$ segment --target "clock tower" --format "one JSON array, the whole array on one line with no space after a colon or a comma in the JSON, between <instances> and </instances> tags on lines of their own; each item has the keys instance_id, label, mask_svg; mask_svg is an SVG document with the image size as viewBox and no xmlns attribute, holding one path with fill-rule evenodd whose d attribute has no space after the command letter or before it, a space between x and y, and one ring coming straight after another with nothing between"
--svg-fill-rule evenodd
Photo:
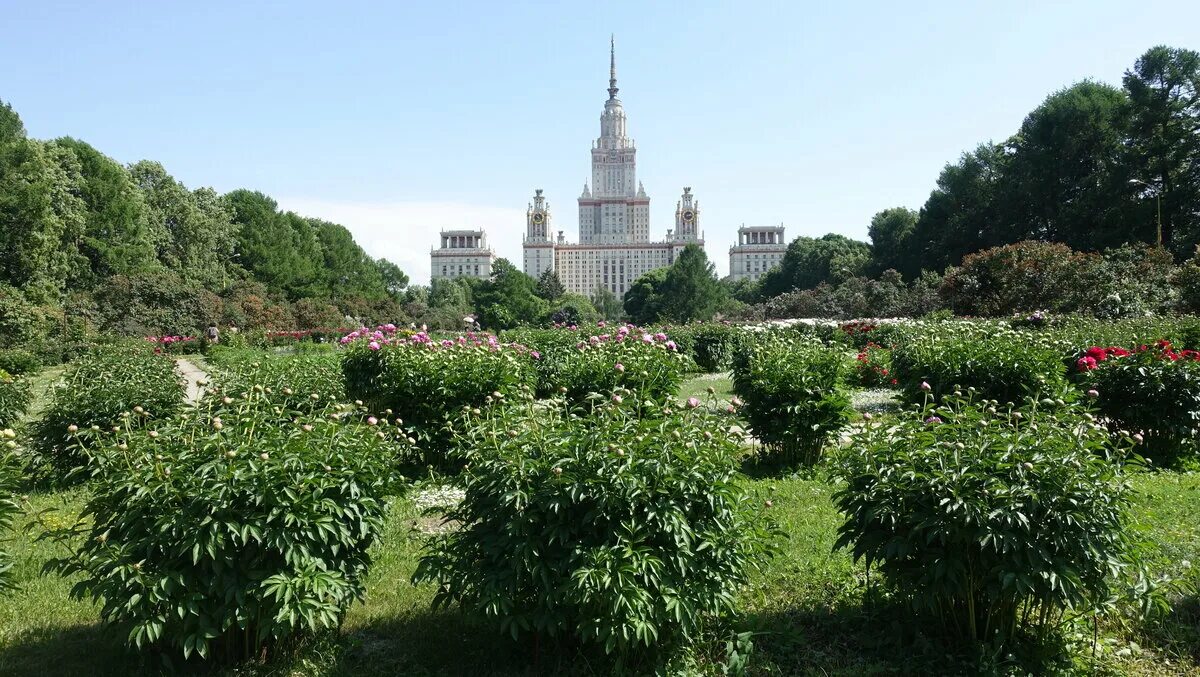
<instances>
[{"instance_id":1,"label":"clock tower","mask_svg":"<svg viewBox=\"0 0 1200 677\"><path fill-rule=\"evenodd\" d=\"M695 242L699 240L698 233L699 206L692 193L690 187L684 187L682 196L677 205L675 220L674 238L676 241Z\"/></svg>"},{"instance_id":2,"label":"clock tower","mask_svg":"<svg viewBox=\"0 0 1200 677\"><path fill-rule=\"evenodd\" d=\"M527 225L526 242L533 243L549 243L551 239L551 214L542 189L536 189L533 201L527 208Z\"/></svg>"}]
</instances>

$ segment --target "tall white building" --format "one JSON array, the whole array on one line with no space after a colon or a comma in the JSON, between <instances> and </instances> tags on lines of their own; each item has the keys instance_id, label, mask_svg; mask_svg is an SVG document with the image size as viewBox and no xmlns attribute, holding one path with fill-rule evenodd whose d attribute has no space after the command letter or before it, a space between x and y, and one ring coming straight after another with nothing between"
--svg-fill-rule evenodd
<instances>
[{"instance_id":1,"label":"tall white building","mask_svg":"<svg viewBox=\"0 0 1200 677\"><path fill-rule=\"evenodd\" d=\"M553 231L549 205L539 188L528 208L522 267L527 275L536 277L553 268L569 292L590 295L602 287L621 297L637 278L653 269L671 265L686 245L693 243L703 246L702 235L698 229L699 205L689 187L684 189L676 210L675 226L663 241L651 242L649 222L650 198L636 176L636 145L627 135L627 119L617 92L614 45L610 51L610 74L608 94L600 120L600 137L591 145L591 184L586 182L578 199L578 244L567 243L562 231Z\"/></svg>"},{"instance_id":2,"label":"tall white building","mask_svg":"<svg viewBox=\"0 0 1200 677\"><path fill-rule=\"evenodd\" d=\"M784 234L784 225L764 227L742 227L738 229L738 244L730 248L730 277L734 280L748 279L752 281L757 280L766 272L781 261L787 249L787 244Z\"/></svg>"},{"instance_id":3,"label":"tall white building","mask_svg":"<svg viewBox=\"0 0 1200 677\"><path fill-rule=\"evenodd\" d=\"M451 230L440 232L440 247L431 250L431 278L473 277L483 279L490 277L495 256L493 251L487 244L486 235L483 230Z\"/></svg>"}]
</instances>

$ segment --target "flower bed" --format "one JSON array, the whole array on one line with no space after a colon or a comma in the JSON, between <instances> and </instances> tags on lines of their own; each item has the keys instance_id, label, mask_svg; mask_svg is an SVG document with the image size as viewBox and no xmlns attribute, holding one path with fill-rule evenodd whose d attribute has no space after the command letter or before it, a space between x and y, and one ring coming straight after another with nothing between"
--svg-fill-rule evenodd
<instances>
[{"instance_id":1,"label":"flower bed","mask_svg":"<svg viewBox=\"0 0 1200 677\"><path fill-rule=\"evenodd\" d=\"M652 333L644 332L631 325L619 326L613 333L594 335L577 342L573 349L561 354L549 378L551 386L558 388L572 401L581 402L594 395L605 397L618 388L625 388L635 391L638 396L662 404L674 396L677 391L688 361L679 351L675 342L662 332Z\"/></svg>"},{"instance_id":2,"label":"flower bed","mask_svg":"<svg viewBox=\"0 0 1200 677\"><path fill-rule=\"evenodd\" d=\"M200 342L197 338L192 336L172 335L164 336L148 336L144 339L155 346L155 352L175 355L179 354L196 353L200 351Z\"/></svg>"}]
</instances>

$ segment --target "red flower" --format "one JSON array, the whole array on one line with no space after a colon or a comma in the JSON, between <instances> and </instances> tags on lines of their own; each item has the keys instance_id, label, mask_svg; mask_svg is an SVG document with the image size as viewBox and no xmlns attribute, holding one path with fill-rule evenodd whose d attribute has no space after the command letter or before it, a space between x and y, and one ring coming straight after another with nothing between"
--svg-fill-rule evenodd
<instances>
[{"instance_id":1,"label":"red flower","mask_svg":"<svg viewBox=\"0 0 1200 677\"><path fill-rule=\"evenodd\" d=\"M1076 363L1077 367L1080 372L1086 372L1097 368L1097 360L1090 356L1085 356L1078 359Z\"/></svg>"},{"instance_id":2,"label":"red flower","mask_svg":"<svg viewBox=\"0 0 1200 677\"><path fill-rule=\"evenodd\" d=\"M1085 355L1096 362L1101 362L1106 360L1108 355L1106 349L1096 346L1092 346L1085 351Z\"/></svg>"}]
</instances>

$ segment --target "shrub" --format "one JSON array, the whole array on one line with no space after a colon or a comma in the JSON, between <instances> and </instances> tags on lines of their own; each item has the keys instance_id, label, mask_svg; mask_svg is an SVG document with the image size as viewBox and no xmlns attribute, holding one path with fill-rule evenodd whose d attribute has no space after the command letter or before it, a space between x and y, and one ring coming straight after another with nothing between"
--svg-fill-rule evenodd
<instances>
[{"instance_id":1,"label":"shrub","mask_svg":"<svg viewBox=\"0 0 1200 677\"><path fill-rule=\"evenodd\" d=\"M91 496L83 512L91 518L58 537L79 544L75 554L47 565L65 576L79 576L71 595L100 599L102 619L126 631L129 643L140 649L157 648L225 660L258 657L284 639L338 626L347 607L362 595L370 561L369 548L378 540L386 512L386 499L397 486L392 470L397 452L405 446L403 433L386 421L362 423L351 409L331 409L305 416L280 410L258 391L226 404L220 397L205 397L199 408L170 418L128 416L116 432L81 430L79 444L90 453Z\"/></svg>"},{"instance_id":2,"label":"shrub","mask_svg":"<svg viewBox=\"0 0 1200 677\"><path fill-rule=\"evenodd\" d=\"M720 323L701 323L673 328L668 330L671 336L678 344L680 350L691 357L701 371L708 373L727 371L731 368L735 354L742 347L747 332L743 327Z\"/></svg>"},{"instance_id":3,"label":"shrub","mask_svg":"<svg viewBox=\"0 0 1200 677\"><path fill-rule=\"evenodd\" d=\"M527 399L512 407L486 409L461 444L470 461L463 502L447 516L463 527L434 541L420 561L414 580L438 583L435 605L459 604L498 623L501 631L517 638L531 633L570 638L602 648L622 666L662 657L696 639L707 624L733 611L737 592L768 554L772 532L738 472L739 439L729 431L729 421L698 406L666 414L633 391L624 391L592 408L573 409L560 397L543 404Z\"/></svg>"},{"instance_id":4,"label":"shrub","mask_svg":"<svg viewBox=\"0 0 1200 677\"><path fill-rule=\"evenodd\" d=\"M566 396L572 401L581 402L590 395L610 393L617 388L635 388L640 396L648 398L659 404L667 402L677 392L688 359L677 351L676 344L663 333L649 334L628 326L621 326L614 333L588 337L565 354L559 354L557 365L550 378L552 386L564 388Z\"/></svg>"},{"instance_id":5,"label":"shrub","mask_svg":"<svg viewBox=\"0 0 1200 677\"><path fill-rule=\"evenodd\" d=\"M28 381L24 378L12 376L0 368L0 429L14 426L27 409L31 399L31 391Z\"/></svg>"},{"instance_id":6,"label":"shrub","mask_svg":"<svg viewBox=\"0 0 1200 677\"><path fill-rule=\"evenodd\" d=\"M837 544L883 573L894 594L919 614L932 614L955 637L1003 645L1025 629L1042 639L1062 622L1068 611L1079 614L1102 610L1115 598L1114 576L1131 576L1139 570L1128 518L1131 491L1106 432L1081 409L1058 400L1029 400L1021 409L968 397L950 396L942 406L917 408L897 420L865 426L838 460L835 473L846 483L833 497L845 517Z\"/></svg>"},{"instance_id":7,"label":"shrub","mask_svg":"<svg viewBox=\"0 0 1200 677\"><path fill-rule=\"evenodd\" d=\"M43 365L36 355L21 349L0 349L0 370L6 371L11 375L18 376L36 373Z\"/></svg>"},{"instance_id":8,"label":"shrub","mask_svg":"<svg viewBox=\"0 0 1200 677\"><path fill-rule=\"evenodd\" d=\"M246 394L257 385L262 387L267 398L276 404L292 410L307 411L323 408L329 404L347 401L341 366L341 356L331 352L278 355L252 350L217 350L216 354L214 376L222 391L228 395L237 396Z\"/></svg>"},{"instance_id":9,"label":"shrub","mask_svg":"<svg viewBox=\"0 0 1200 677\"><path fill-rule=\"evenodd\" d=\"M425 332L406 338L397 334L394 328L382 327L374 332L362 330L347 336L342 366L348 396L364 401L373 412L389 409L414 428L429 452L445 452L449 446L448 426L465 408L483 406L494 394L509 397L534 384L533 361L539 354L519 346L501 344L494 336L468 334L457 340L433 341Z\"/></svg>"},{"instance_id":10,"label":"shrub","mask_svg":"<svg viewBox=\"0 0 1200 677\"><path fill-rule=\"evenodd\" d=\"M1081 384L1095 399L1098 408L1113 428L1136 432L1144 437L1143 455L1167 462L1196 453L1200 448L1200 352L1189 350L1175 350L1167 340L1150 346L1140 346L1131 350L1115 347L1091 347L1077 361L1078 367L1084 374Z\"/></svg>"},{"instance_id":11,"label":"shrub","mask_svg":"<svg viewBox=\"0 0 1200 677\"><path fill-rule=\"evenodd\" d=\"M898 381L892 372L891 352L875 343L868 343L855 357L855 368L858 384L864 387L877 387L893 385L897 385Z\"/></svg>"},{"instance_id":12,"label":"shrub","mask_svg":"<svg viewBox=\"0 0 1200 677\"><path fill-rule=\"evenodd\" d=\"M22 474L22 465L16 449L15 434L10 428L0 429L0 537L13 527L17 516L22 513L16 497ZM13 560L9 553L0 548L0 593L15 588L12 573ZM5 538L0 538L0 546L4 543Z\"/></svg>"},{"instance_id":13,"label":"shrub","mask_svg":"<svg viewBox=\"0 0 1200 677\"><path fill-rule=\"evenodd\" d=\"M959 323L947 325L944 330L929 332L899 346L892 353L894 373L911 401L919 402L924 398L926 386L938 398L958 388L974 387L985 397L1006 402L1021 402L1027 394L1060 390L1065 386L1067 370L1062 353L1049 345L1032 341L1027 334L990 324L968 326Z\"/></svg>"},{"instance_id":14,"label":"shrub","mask_svg":"<svg viewBox=\"0 0 1200 677\"><path fill-rule=\"evenodd\" d=\"M136 407L157 416L166 416L182 406L184 396L183 381L176 372L172 358L153 353L149 344L127 344L97 347L73 364L60 384L54 388L51 405L33 427L34 448L40 470L67 470L84 460L78 449L68 443L68 426L109 428L120 423L123 414Z\"/></svg>"},{"instance_id":15,"label":"shrub","mask_svg":"<svg viewBox=\"0 0 1200 677\"><path fill-rule=\"evenodd\" d=\"M826 442L849 421L852 410L845 383L849 370L848 362L840 352L815 342L782 336L772 336L753 342L736 362L733 371L733 389L744 402L742 413L754 435L784 464L812 464L817 461Z\"/></svg>"}]
</instances>

